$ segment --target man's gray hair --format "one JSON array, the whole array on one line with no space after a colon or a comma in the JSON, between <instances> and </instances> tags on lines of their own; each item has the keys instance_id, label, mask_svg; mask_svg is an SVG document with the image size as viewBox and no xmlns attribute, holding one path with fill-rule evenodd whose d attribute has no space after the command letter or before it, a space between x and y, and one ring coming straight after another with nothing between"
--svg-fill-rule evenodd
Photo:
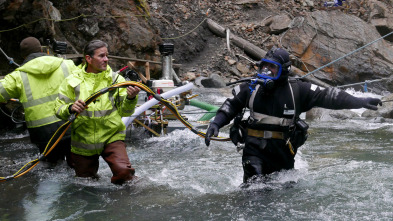
<instances>
[{"instance_id":1,"label":"man's gray hair","mask_svg":"<svg viewBox=\"0 0 393 221\"><path fill-rule=\"evenodd\" d=\"M88 55L92 57L94 56L94 54L95 50L100 48L104 47L108 48L108 44L103 41L99 40L91 40L84 48L84 58L87 54Z\"/></svg>"}]
</instances>

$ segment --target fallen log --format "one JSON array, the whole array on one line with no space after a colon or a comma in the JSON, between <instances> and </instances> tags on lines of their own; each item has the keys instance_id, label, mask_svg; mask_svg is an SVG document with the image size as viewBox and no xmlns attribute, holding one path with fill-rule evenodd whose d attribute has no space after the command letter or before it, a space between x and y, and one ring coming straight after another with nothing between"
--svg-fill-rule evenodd
<instances>
[{"instance_id":1,"label":"fallen log","mask_svg":"<svg viewBox=\"0 0 393 221\"><path fill-rule=\"evenodd\" d=\"M318 79L311 75L304 77L307 73L306 73L299 69L293 66L291 66L291 72L297 76L302 78L309 82L313 83L314 84L325 88L330 87L332 86Z\"/></svg>"},{"instance_id":2,"label":"fallen log","mask_svg":"<svg viewBox=\"0 0 393 221\"><path fill-rule=\"evenodd\" d=\"M245 53L255 60L259 60L262 59L267 52L258 47L246 40L237 36L230 34L230 39L233 44L242 49L246 52ZM209 29L211 31L215 34L221 37L225 38L226 36L226 28L223 27L217 23L210 19L206 19L206 22Z\"/></svg>"},{"instance_id":3,"label":"fallen log","mask_svg":"<svg viewBox=\"0 0 393 221\"><path fill-rule=\"evenodd\" d=\"M257 46L242 38L234 35L232 34L231 33L229 38L234 45L240 48L248 55L253 59L255 60L259 60L263 58L267 52ZM227 34L226 28L220 25L214 21L210 19L206 19L207 26L211 32L215 34L220 37L225 38ZM308 76L303 78L305 79L305 80L322 87L331 87L330 85L312 76ZM302 77L307 74L306 73L297 68L293 66L290 68L292 69L292 73L300 77Z\"/></svg>"}]
</instances>

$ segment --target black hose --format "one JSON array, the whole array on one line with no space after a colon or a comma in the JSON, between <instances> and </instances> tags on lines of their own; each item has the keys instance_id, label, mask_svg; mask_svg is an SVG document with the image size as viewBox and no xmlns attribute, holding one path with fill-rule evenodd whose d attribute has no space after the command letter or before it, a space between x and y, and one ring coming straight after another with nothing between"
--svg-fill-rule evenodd
<instances>
[{"instance_id":1,"label":"black hose","mask_svg":"<svg viewBox=\"0 0 393 221\"><path fill-rule=\"evenodd\" d=\"M138 82L128 81L130 82L125 82L119 83L103 89L93 94L85 100L86 107L87 106L96 99L100 96L108 92L117 88L121 88L131 86L136 86L149 93L153 95L155 99L159 100L163 104L188 128L193 132L199 136L204 137L206 134L193 128L193 126L180 115L175 105L156 94L149 88L145 85ZM18 171L14 174L10 176L4 177L0 177L0 182L8 181L19 177L25 174L35 167L38 163L42 160L55 148L57 144L62 138L69 127L79 114L80 113L74 113L69 117L68 121L59 127L50 140L42 154L36 159L30 162L25 165ZM229 141L231 138L213 137L212 136L211 140L222 141Z\"/></svg>"}]
</instances>

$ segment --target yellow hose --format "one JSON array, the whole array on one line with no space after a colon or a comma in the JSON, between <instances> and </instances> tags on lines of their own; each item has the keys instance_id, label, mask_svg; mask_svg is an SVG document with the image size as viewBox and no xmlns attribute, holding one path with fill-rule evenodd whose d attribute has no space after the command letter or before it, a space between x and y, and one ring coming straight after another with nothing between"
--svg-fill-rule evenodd
<instances>
[{"instance_id":1,"label":"yellow hose","mask_svg":"<svg viewBox=\"0 0 393 221\"><path fill-rule=\"evenodd\" d=\"M92 102L102 95L117 88L120 88L130 86L136 86L147 92L151 94L171 111L176 117L180 121L189 129L197 135L204 138L206 134L193 128L193 126L181 116L174 104L155 93L151 89L145 85L139 82L131 81L125 81L100 90L91 95L85 100L86 106L87 106ZM79 114L80 113L76 113L71 116L67 122L60 126L51 138L41 156L41 157L29 162L11 176L5 177L0 177L0 182L2 182L16 178L17 178L25 174L31 170L46 156L52 151L65 134L69 127ZM211 140L222 141L229 141L231 138L217 137L211 137ZM60 131L62 131L58 138L52 145L48 150L48 148L53 140ZM29 168L25 169L29 164L33 164Z\"/></svg>"}]
</instances>

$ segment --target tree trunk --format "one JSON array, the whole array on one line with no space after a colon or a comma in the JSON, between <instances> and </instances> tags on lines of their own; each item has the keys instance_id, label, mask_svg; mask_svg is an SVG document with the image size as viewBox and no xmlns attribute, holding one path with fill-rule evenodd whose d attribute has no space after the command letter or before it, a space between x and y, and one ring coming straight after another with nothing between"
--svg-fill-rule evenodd
<instances>
[{"instance_id":1,"label":"tree trunk","mask_svg":"<svg viewBox=\"0 0 393 221\"><path fill-rule=\"evenodd\" d=\"M230 34L230 39L233 43L235 45L240 48L244 50L245 53L255 60L259 60L263 58L267 52L246 40L237 36ZM208 27L210 31L218 36L225 38L226 36L226 28L223 27L217 23L210 19L206 19L207 27ZM321 80L311 76L308 76L303 79L320 86L323 87L330 87L330 85L321 81ZM305 75L306 73L297 68L293 66L292 67L292 72L296 75L301 77Z\"/></svg>"}]
</instances>

